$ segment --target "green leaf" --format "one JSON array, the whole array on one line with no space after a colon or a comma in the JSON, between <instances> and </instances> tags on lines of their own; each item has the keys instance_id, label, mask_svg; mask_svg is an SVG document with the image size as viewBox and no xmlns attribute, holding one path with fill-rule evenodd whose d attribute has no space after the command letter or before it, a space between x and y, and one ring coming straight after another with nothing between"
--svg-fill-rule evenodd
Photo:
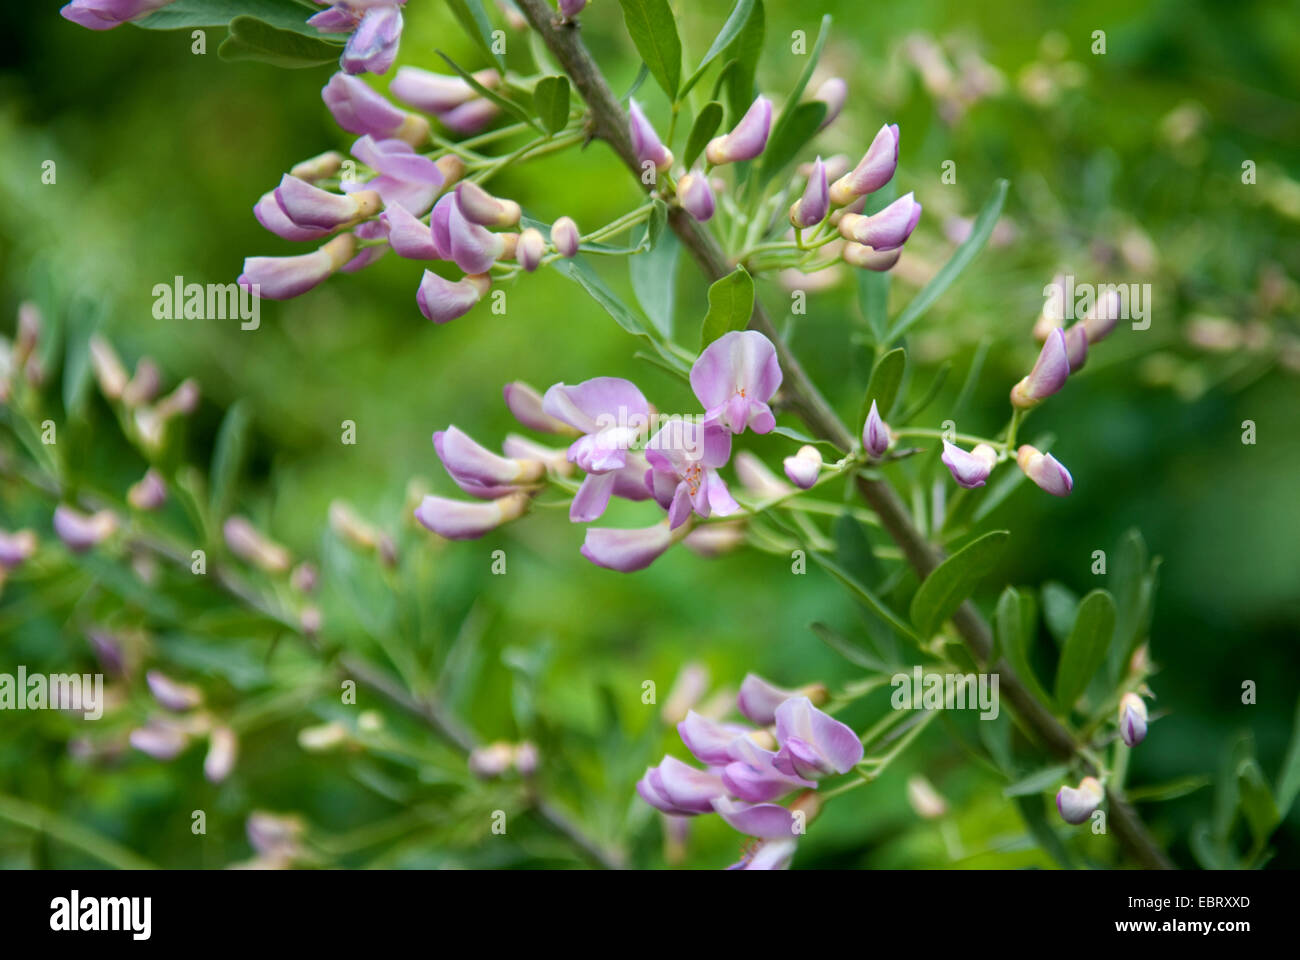
<instances>
[{"instance_id":1,"label":"green leaf","mask_svg":"<svg viewBox=\"0 0 1300 960\"><path fill-rule=\"evenodd\" d=\"M839 563L851 574L867 582L877 582L880 578L880 572L869 539L861 523L851 515L844 513L836 517L832 525L832 532L836 547L836 555Z\"/></svg>"},{"instance_id":2,"label":"green leaf","mask_svg":"<svg viewBox=\"0 0 1300 960\"><path fill-rule=\"evenodd\" d=\"M438 55L477 92L517 119L526 123L541 132L545 132L537 121L528 111L518 104L497 92L485 86L470 73L455 62L441 50L437 50Z\"/></svg>"},{"instance_id":3,"label":"green leaf","mask_svg":"<svg viewBox=\"0 0 1300 960\"><path fill-rule=\"evenodd\" d=\"M320 7L297 0L176 0L168 6L132 23L138 27L150 30L171 30L226 26L235 18L242 15L254 17L274 27L299 33L310 37L324 39L327 35L322 35L305 21L315 13L320 12ZM332 40L336 58L344 41L342 37Z\"/></svg>"},{"instance_id":4,"label":"green leaf","mask_svg":"<svg viewBox=\"0 0 1300 960\"><path fill-rule=\"evenodd\" d=\"M763 154L763 159L760 171L760 184L765 184L782 171L786 166L813 137L820 127L825 117L827 105L820 101L811 101L795 106L786 124L774 128Z\"/></svg>"},{"instance_id":5,"label":"green leaf","mask_svg":"<svg viewBox=\"0 0 1300 960\"><path fill-rule=\"evenodd\" d=\"M1008 187L1008 181L1001 179L996 182L992 195L976 218L969 235L948 261L905 308L895 323L888 337L888 342L892 342L905 333L942 295L983 248L994 228L1001 213Z\"/></svg>"},{"instance_id":6,"label":"green leaf","mask_svg":"<svg viewBox=\"0 0 1300 960\"><path fill-rule=\"evenodd\" d=\"M959 607L1002 554L1010 537L1009 531L990 531L968 544L941 563L922 583L913 598L911 605L911 618L923 638L931 637L942 623Z\"/></svg>"},{"instance_id":7,"label":"green leaf","mask_svg":"<svg viewBox=\"0 0 1300 960\"><path fill-rule=\"evenodd\" d=\"M568 123L570 104L570 84L566 76L549 76L541 79L534 88L533 97L534 109L546 130L553 134L563 129Z\"/></svg>"},{"instance_id":8,"label":"green leaf","mask_svg":"<svg viewBox=\"0 0 1300 960\"><path fill-rule=\"evenodd\" d=\"M935 400L939 394L952 370L952 361L944 361L935 375L926 391L918 401L898 415L896 419L901 423L909 423Z\"/></svg>"},{"instance_id":9,"label":"green leaf","mask_svg":"<svg viewBox=\"0 0 1300 960\"><path fill-rule=\"evenodd\" d=\"M777 426L771 432L802 444L822 445L841 453L833 443L827 440L816 438L802 431L783 426Z\"/></svg>"},{"instance_id":10,"label":"green leaf","mask_svg":"<svg viewBox=\"0 0 1300 960\"><path fill-rule=\"evenodd\" d=\"M1300 789L1300 702L1298 702L1289 746L1277 779L1277 800L1280 816L1285 817L1290 810Z\"/></svg>"},{"instance_id":11,"label":"green leaf","mask_svg":"<svg viewBox=\"0 0 1300 960\"><path fill-rule=\"evenodd\" d=\"M1179 778L1165 783L1126 789L1126 799L1135 802L1161 802L1180 798L1203 788L1211 783L1211 779L1203 774Z\"/></svg>"},{"instance_id":12,"label":"green leaf","mask_svg":"<svg viewBox=\"0 0 1300 960\"><path fill-rule=\"evenodd\" d=\"M1057 703L1063 712L1068 713L1085 689L1092 677L1105 660L1106 652L1114 634L1115 604L1108 591L1097 589L1085 596L1079 605L1073 628L1062 650L1056 678L1055 690Z\"/></svg>"},{"instance_id":13,"label":"green leaf","mask_svg":"<svg viewBox=\"0 0 1300 960\"><path fill-rule=\"evenodd\" d=\"M673 334L676 293L676 278L680 255L680 242L672 231L662 230L649 250L629 257L628 264L632 286L638 302L659 333L666 339L671 339Z\"/></svg>"},{"instance_id":14,"label":"green leaf","mask_svg":"<svg viewBox=\"0 0 1300 960\"><path fill-rule=\"evenodd\" d=\"M858 276L858 300L860 311L877 344L883 343L888 331L888 305L891 271L857 270Z\"/></svg>"},{"instance_id":15,"label":"green leaf","mask_svg":"<svg viewBox=\"0 0 1300 960\"><path fill-rule=\"evenodd\" d=\"M1049 581L1040 588L1040 597L1044 618L1049 631L1060 645L1064 645L1074 627L1079 605L1079 598L1073 591L1058 582Z\"/></svg>"},{"instance_id":16,"label":"green leaf","mask_svg":"<svg viewBox=\"0 0 1300 960\"><path fill-rule=\"evenodd\" d=\"M709 310L702 324L701 339L701 350L728 332L745 329L748 325L754 309L754 285L751 277L743 267L738 266L733 272L714 282L708 290Z\"/></svg>"},{"instance_id":17,"label":"green leaf","mask_svg":"<svg viewBox=\"0 0 1300 960\"><path fill-rule=\"evenodd\" d=\"M891 668L883 661L822 623L814 622L810 627L828 647L853 665L873 672L888 673Z\"/></svg>"},{"instance_id":18,"label":"green leaf","mask_svg":"<svg viewBox=\"0 0 1300 960\"><path fill-rule=\"evenodd\" d=\"M1240 799L1240 807L1256 845L1262 844L1269 837L1280 821L1279 809L1255 759L1247 759L1240 764L1237 770L1237 780Z\"/></svg>"},{"instance_id":19,"label":"green leaf","mask_svg":"<svg viewBox=\"0 0 1300 960\"><path fill-rule=\"evenodd\" d=\"M881 418L888 418L898 395L906 365L905 349L897 348L880 357L873 368L867 390L862 403L858 422L860 434L865 425L873 400L876 404Z\"/></svg>"},{"instance_id":20,"label":"green leaf","mask_svg":"<svg viewBox=\"0 0 1300 960\"><path fill-rule=\"evenodd\" d=\"M239 400L228 409L220 427L215 441L210 470L210 515L218 523L226 517L233 503L238 477L248 452L248 435L250 423L249 404L244 400Z\"/></svg>"},{"instance_id":21,"label":"green leaf","mask_svg":"<svg viewBox=\"0 0 1300 960\"><path fill-rule=\"evenodd\" d=\"M1038 700L1050 704L1051 698L1042 687L1029 663L1029 651L1036 637L1037 629L1037 613L1032 595L1019 593L1015 588L1008 586L1001 595L996 610L997 647L1001 655L1013 669L1021 681Z\"/></svg>"},{"instance_id":22,"label":"green leaf","mask_svg":"<svg viewBox=\"0 0 1300 960\"><path fill-rule=\"evenodd\" d=\"M475 43L489 60L493 62L501 74L505 74L506 68L503 58L493 50L492 27L480 0L447 0L447 4L464 31Z\"/></svg>"},{"instance_id":23,"label":"green leaf","mask_svg":"<svg viewBox=\"0 0 1300 960\"><path fill-rule=\"evenodd\" d=\"M1003 791L1003 795L1008 798L1038 794L1058 787L1069 771L1068 765L1054 765L1042 769L1006 787Z\"/></svg>"},{"instance_id":24,"label":"green leaf","mask_svg":"<svg viewBox=\"0 0 1300 960\"><path fill-rule=\"evenodd\" d=\"M870 610L904 636L916 638L916 632L868 588L862 584L840 566L817 552L810 552L809 556L849 590Z\"/></svg>"},{"instance_id":25,"label":"green leaf","mask_svg":"<svg viewBox=\"0 0 1300 960\"><path fill-rule=\"evenodd\" d=\"M1145 636L1147 631L1156 587L1158 564L1151 561L1142 534L1134 527L1123 535L1112 564L1108 579L1116 599L1117 610L1114 645L1111 650L1110 671L1112 678L1118 678L1133 651Z\"/></svg>"},{"instance_id":26,"label":"green leaf","mask_svg":"<svg viewBox=\"0 0 1300 960\"><path fill-rule=\"evenodd\" d=\"M253 16L239 16L230 21L228 37L221 43L218 52L220 58L229 62L262 62L284 68L295 69L315 67L337 61L339 54L338 46L294 31L280 29Z\"/></svg>"},{"instance_id":27,"label":"green leaf","mask_svg":"<svg viewBox=\"0 0 1300 960\"><path fill-rule=\"evenodd\" d=\"M703 151L721 123L724 111L720 102L713 100L706 104L695 119L689 134L683 158L684 167L689 170Z\"/></svg>"},{"instance_id":28,"label":"green leaf","mask_svg":"<svg viewBox=\"0 0 1300 960\"><path fill-rule=\"evenodd\" d=\"M698 81L712 61L719 56L738 35L747 23L754 9L756 0L737 0L727 20L694 71L682 86L677 98L682 100ZM687 160L686 165L689 170L691 160Z\"/></svg>"},{"instance_id":29,"label":"green leaf","mask_svg":"<svg viewBox=\"0 0 1300 960\"><path fill-rule=\"evenodd\" d=\"M677 102L681 76L681 46L675 19L667 0L620 0L627 30L639 54L658 83L672 101Z\"/></svg>"},{"instance_id":30,"label":"green leaf","mask_svg":"<svg viewBox=\"0 0 1300 960\"><path fill-rule=\"evenodd\" d=\"M832 19L831 14L826 14L822 17L817 38L803 70L795 85L787 97L773 126L769 144L769 150L773 142L780 142L788 136L788 130L795 122L795 116L805 104L800 104L800 100L817 66L829 35Z\"/></svg>"},{"instance_id":31,"label":"green leaf","mask_svg":"<svg viewBox=\"0 0 1300 960\"><path fill-rule=\"evenodd\" d=\"M72 417L78 416L84 403L93 374L89 343L92 332L99 325L104 309L100 304L91 304L78 300L74 307L68 311L65 332L65 356L62 381L62 394L64 409Z\"/></svg>"},{"instance_id":32,"label":"green leaf","mask_svg":"<svg viewBox=\"0 0 1300 960\"><path fill-rule=\"evenodd\" d=\"M729 61L720 72L713 99L718 99L718 92L725 80L727 91L728 118L733 127L749 108L755 96L755 77L758 61L762 51L765 33L765 10L762 2L756 2L752 12L739 33L725 51Z\"/></svg>"},{"instance_id":33,"label":"green leaf","mask_svg":"<svg viewBox=\"0 0 1300 960\"><path fill-rule=\"evenodd\" d=\"M1066 846L1044 812L1043 804L1039 799L1028 796L1016 798L1017 809L1038 845L1061 869L1073 869L1075 864Z\"/></svg>"}]
</instances>

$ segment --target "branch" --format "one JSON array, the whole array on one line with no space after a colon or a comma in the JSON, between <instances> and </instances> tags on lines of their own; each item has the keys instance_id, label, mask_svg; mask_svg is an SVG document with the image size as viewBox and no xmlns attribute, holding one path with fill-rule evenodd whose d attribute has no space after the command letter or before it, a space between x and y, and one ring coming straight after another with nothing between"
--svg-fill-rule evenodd
<instances>
[{"instance_id":1,"label":"branch","mask_svg":"<svg viewBox=\"0 0 1300 960\"><path fill-rule=\"evenodd\" d=\"M576 24L559 22L545 0L516 0L518 6L564 69L591 112L591 134L607 142L635 175L641 169L632 147L626 114L582 41ZM750 325L774 343L784 375L783 388L788 403L813 433L846 452L853 448L854 437L799 364L756 298ZM893 487L885 480L858 476L858 489L920 577L928 575L943 559L943 552L929 543L913 523ZM1079 743L1024 686L1005 660L990 666L999 676L999 686L1016 713L1048 750L1060 757L1078 759L1090 773L1097 773L1090 762L1079 754ZM1151 838L1140 818L1116 790L1108 790L1111 822L1122 845L1143 867L1172 868L1172 864ZM733 267L711 235L679 206L670 211L669 224L710 281L718 280ZM969 650L984 663L992 647L991 630L969 600L954 614L952 621Z\"/></svg>"}]
</instances>

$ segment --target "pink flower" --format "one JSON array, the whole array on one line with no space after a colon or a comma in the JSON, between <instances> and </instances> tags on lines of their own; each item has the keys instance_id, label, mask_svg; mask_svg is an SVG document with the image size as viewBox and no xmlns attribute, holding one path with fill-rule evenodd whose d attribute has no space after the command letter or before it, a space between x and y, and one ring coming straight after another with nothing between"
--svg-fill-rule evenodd
<instances>
[{"instance_id":1,"label":"pink flower","mask_svg":"<svg viewBox=\"0 0 1300 960\"><path fill-rule=\"evenodd\" d=\"M731 331L716 340L705 349L692 367L690 378L692 389L706 412L705 423L719 422L738 435L748 427L759 433L772 432L776 421L767 403L782 383L782 374L774 346L764 335L756 331Z\"/></svg>"}]
</instances>

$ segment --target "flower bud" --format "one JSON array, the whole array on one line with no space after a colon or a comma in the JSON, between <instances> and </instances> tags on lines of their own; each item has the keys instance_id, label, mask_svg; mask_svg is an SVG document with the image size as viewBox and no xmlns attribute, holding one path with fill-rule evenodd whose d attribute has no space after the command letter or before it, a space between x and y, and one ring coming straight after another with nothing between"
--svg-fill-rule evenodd
<instances>
[{"instance_id":1,"label":"flower bud","mask_svg":"<svg viewBox=\"0 0 1300 960\"><path fill-rule=\"evenodd\" d=\"M515 381L504 385L503 394L506 405L513 416L523 425L541 432L578 436L579 430L545 413L543 409L543 397L530 385L521 381Z\"/></svg>"},{"instance_id":2,"label":"flower bud","mask_svg":"<svg viewBox=\"0 0 1300 960\"><path fill-rule=\"evenodd\" d=\"M290 576L290 585L297 592L306 594L314 592L318 584L319 576L316 566L308 561L303 561L294 567Z\"/></svg>"},{"instance_id":3,"label":"flower bud","mask_svg":"<svg viewBox=\"0 0 1300 960\"><path fill-rule=\"evenodd\" d=\"M468 766L471 773L481 779L494 779L501 776L511 767L515 754L515 748L510 744L503 741L498 741L489 745L475 748L468 757Z\"/></svg>"},{"instance_id":4,"label":"flower bud","mask_svg":"<svg viewBox=\"0 0 1300 960\"><path fill-rule=\"evenodd\" d=\"M296 225L310 228L331 229L377 214L382 206L379 194L372 190L362 190L348 194L335 194L312 185L286 173L275 191L276 201L287 217Z\"/></svg>"},{"instance_id":5,"label":"flower bud","mask_svg":"<svg viewBox=\"0 0 1300 960\"><path fill-rule=\"evenodd\" d=\"M196 686L177 682L157 670L149 670L146 675L146 680L150 690L156 701L165 708L174 712L184 712L198 707L202 701L202 693Z\"/></svg>"},{"instance_id":6,"label":"flower bud","mask_svg":"<svg viewBox=\"0 0 1300 960\"><path fill-rule=\"evenodd\" d=\"M7 570L17 567L35 552L38 544L35 533L27 528L11 533L0 529L0 568Z\"/></svg>"},{"instance_id":7,"label":"flower bud","mask_svg":"<svg viewBox=\"0 0 1300 960\"><path fill-rule=\"evenodd\" d=\"M229 726L218 726L213 729L209 736L209 748L204 761L204 771L206 779L212 783L221 783L233 769L237 755L238 743L234 732Z\"/></svg>"},{"instance_id":8,"label":"flower bud","mask_svg":"<svg viewBox=\"0 0 1300 960\"><path fill-rule=\"evenodd\" d=\"M333 75L322 91L322 98L337 123L346 131L359 135L370 135L377 139L397 138L415 146L427 142L430 132L429 123L425 118L398 109L360 80L341 72Z\"/></svg>"},{"instance_id":9,"label":"flower bud","mask_svg":"<svg viewBox=\"0 0 1300 960\"><path fill-rule=\"evenodd\" d=\"M917 815L924 819L931 820L942 818L948 811L948 806L945 800L925 777L918 774L908 779L906 786L906 793L908 801Z\"/></svg>"},{"instance_id":10,"label":"flower bud","mask_svg":"<svg viewBox=\"0 0 1300 960\"><path fill-rule=\"evenodd\" d=\"M129 376L118 355L109 342L98 334L92 334L89 340L89 350L92 366L101 390L105 398L111 401L120 398L129 381Z\"/></svg>"},{"instance_id":11,"label":"flower bud","mask_svg":"<svg viewBox=\"0 0 1300 960\"><path fill-rule=\"evenodd\" d=\"M1014 386L1011 392L1011 404L1020 409L1030 409L1063 387L1070 373L1069 351L1064 330L1056 329L1049 335L1031 372Z\"/></svg>"},{"instance_id":12,"label":"flower bud","mask_svg":"<svg viewBox=\"0 0 1300 960\"><path fill-rule=\"evenodd\" d=\"M795 455L784 459L783 464L786 476L797 486L802 489L808 489L814 485L817 479L823 460L821 453L815 446L805 445L799 449Z\"/></svg>"},{"instance_id":13,"label":"flower bud","mask_svg":"<svg viewBox=\"0 0 1300 960\"><path fill-rule=\"evenodd\" d=\"M167 761L173 759L185 749L188 744L188 736L180 729L172 725L151 720L148 725L134 729L130 732L129 741L132 747L158 760Z\"/></svg>"},{"instance_id":14,"label":"flower bud","mask_svg":"<svg viewBox=\"0 0 1300 960\"><path fill-rule=\"evenodd\" d=\"M785 496L791 492L791 488L781 480L751 451L745 450L737 453L734 458L733 463L736 475L741 484L751 495L763 499L768 499Z\"/></svg>"},{"instance_id":15,"label":"flower bud","mask_svg":"<svg viewBox=\"0 0 1300 960\"><path fill-rule=\"evenodd\" d=\"M447 154L437 160L435 165L443 177L444 188L448 189L462 179L466 171L464 160L455 154Z\"/></svg>"},{"instance_id":16,"label":"flower bud","mask_svg":"<svg viewBox=\"0 0 1300 960\"><path fill-rule=\"evenodd\" d=\"M989 444L980 443L969 453L944 439L941 461L947 466L955 481L964 488L973 489L984 485L997 461L997 453Z\"/></svg>"},{"instance_id":17,"label":"flower bud","mask_svg":"<svg viewBox=\"0 0 1300 960\"><path fill-rule=\"evenodd\" d=\"M1114 330L1120 317L1121 299L1119 292L1112 289L1104 292L1097 299L1082 321L1087 332L1088 342L1094 344L1100 342Z\"/></svg>"},{"instance_id":18,"label":"flower bud","mask_svg":"<svg viewBox=\"0 0 1300 960\"><path fill-rule=\"evenodd\" d=\"M166 487L162 477L155 469L149 468L143 478L130 487L127 494L128 503L137 510L150 511L158 509L166 500Z\"/></svg>"},{"instance_id":19,"label":"flower bud","mask_svg":"<svg viewBox=\"0 0 1300 960\"><path fill-rule=\"evenodd\" d=\"M876 458L883 456L893 442L891 431L879 413L876 401L873 399L863 430L863 444L866 451L871 457Z\"/></svg>"},{"instance_id":20,"label":"flower bud","mask_svg":"<svg viewBox=\"0 0 1300 960\"><path fill-rule=\"evenodd\" d=\"M287 257L250 257L245 259L243 272L238 279L238 284L263 299L280 300L290 299L311 290L352 259L356 249L356 239L349 233L334 238L313 253Z\"/></svg>"},{"instance_id":21,"label":"flower bud","mask_svg":"<svg viewBox=\"0 0 1300 960\"><path fill-rule=\"evenodd\" d=\"M715 200L707 178L701 173L696 172L684 174L677 182L677 195L679 203L696 221L706 222L715 214Z\"/></svg>"},{"instance_id":22,"label":"flower bud","mask_svg":"<svg viewBox=\"0 0 1300 960\"><path fill-rule=\"evenodd\" d=\"M286 572L292 563L288 549L264 536L244 517L236 515L228 518L223 525L223 534L227 546L234 555L268 573L277 574Z\"/></svg>"},{"instance_id":23,"label":"flower bud","mask_svg":"<svg viewBox=\"0 0 1300 960\"><path fill-rule=\"evenodd\" d=\"M913 194L909 192L874 215L845 214L839 221L838 230L845 239L870 247L878 251L891 250L900 246L908 239L918 223L922 210L922 205L916 202Z\"/></svg>"},{"instance_id":24,"label":"flower bud","mask_svg":"<svg viewBox=\"0 0 1300 960\"><path fill-rule=\"evenodd\" d=\"M1017 453L1017 462L1024 473L1039 487L1052 495L1063 497L1072 491L1072 476L1051 454L1044 454L1028 444L1021 446Z\"/></svg>"},{"instance_id":25,"label":"flower bud","mask_svg":"<svg viewBox=\"0 0 1300 960\"><path fill-rule=\"evenodd\" d=\"M1145 704L1141 697L1135 693L1129 692L1121 699L1118 710L1118 724L1123 742L1130 747L1135 746L1145 738L1147 732L1148 716Z\"/></svg>"},{"instance_id":26,"label":"flower bud","mask_svg":"<svg viewBox=\"0 0 1300 960\"><path fill-rule=\"evenodd\" d=\"M495 454L483 447L455 426L449 426L446 430L433 433L433 441L437 454L450 475L459 482L490 487L536 481L545 476L545 465L541 461L506 458Z\"/></svg>"},{"instance_id":27,"label":"flower bud","mask_svg":"<svg viewBox=\"0 0 1300 960\"><path fill-rule=\"evenodd\" d=\"M276 198L276 191L272 190L262 195L254 206L253 211L255 219L267 230L284 239L297 242L318 239L327 235L331 232L328 228L306 227L294 223L284 211Z\"/></svg>"},{"instance_id":28,"label":"flower bud","mask_svg":"<svg viewBox=\"0 0 1300 960\"><path fill-rule=\"evenodd\" d=\"M854 242L846 242L842 248L841 255L844 261L852 266L872 270L878 272L885 272L893 268L901 257L902 247L897 247L887 250L876 250L870 247Z\"/></svg>"},{"instance_id":29,"label":"flower bud","mask_svg":"<svg viewBox=\"0 0 1300 960\"><path fill-rule=\"evenodd\" d=\"M426 269L417 293L416 302L424 316L435 323L446 323L467 313L482 297L490 286L490 278L484 273L469 275L458 281L450 281L431 271Z\"/></svg>"},{"instance_id":30,"label":"flower bud","mask_svg":"<svg viewBox=\"0 0 1300 960\"><path fill-rule=\"evenodd\" d=\"M530 741L523 741L515 746L513 760L514 767L521 776L527 778L534 776L538 768L540 760L540 754L535 744Z\"/></svg>"},{"instance_id":31,"label":"flower bud","mask_svg":"<svg viewBox=\"0 0 1300 960\"><path fill-rule=\"evenodd\" d=\"M473 223L486 226L512 226L519 223L522 212L519 204L515 201L496 198L473 181L466 181L459 184L455 189L457 204L462 214Z\"/></svg>"},{"instance_id":32,"label":"flower bud","mask_svg":"<svg viewBox=\"0 0 1300 960\"><path fill-rule=\"evenodd\" d=\"M183 381L169 394L160 399L154 408L158 416L164 420L179 416L189 415L197 408L200 396L200 390L197 382L192 378L188 378Z\"/></svg>"},{"instance_id":33,"label":"flower bud","mask_svg":"<svg viewBox=\"0 0 1300 960\"><path fill-rule=\"evenodd\" d=\"M570 20L577 16L587 5L587 0L559 0L558 6L562 17L566 20Z\"/></svg>"},{"instance_id":34,"label":"flower bud","mask_svg":"<svg viewBox=\"0 0 1300 960\"><path fill-rule=\"evenodd\" d=\"M855 168L835 182L830 189L830 200L834 205L843 206L850 204L857 198L878 190L891 180L897 167L899 152L899 129L897 124L886 124L879 130L865 155Z\"/></svg>"},{"instance_id":35,"label":"flower bud","mask_svg":"<svg viewBox=\"0 0 1300 960\"><path fill-rule=\"evenodd\" d=\"M673 154L663 145L654 129L635 100L630 100L629 105L629 121L631 144L640 164L651 163L657 170L664 171L672 165Z\"/></svg>"},{"instance_id":36,"label":"flower bud","mask_svg":"<svg viewBox=\"0 0 1300 960\"><path fill-rule=\"evenodd\" d=\"M1084 777L1077 788L1066 786L1061 787L1056 797L1056 803L1061 816L1067 823L1078 825L1085 822L1099 806L1104 798L1104 790L1096 777Z\"/></svg>"},{"instance_id":37,"label":"flower bud","mask_svg":"<svg viewBox=\"0 0 1300 960\"><path fill-rule=\"evenodd\" d=\"M124 389L122 395L123 403L129 408L134 408L150 402L156 397L161 386L161 371L148 357L143 357L137 362L134 374Z\"/></svg>"},{"instance_id":38,"label":"flower bud","mask_svg":"<svg viewBox=\"0 0 1300 960\"><path fill-rule=\"evenodd\" d=\"M818 156L809 175L806 187L802 196L791 205L789 212L789 218L792 225L797 229L812 227L821 222L827 215L829 208L829 199L825 164Z\"/></svg>"},{"instance_id":39,"label":"flower bud","mask_svg":"<svg viewBox=\"0 0 1300 960\"><path fill-rule=\"evenodd\" d=\"M818 129L823 130L831 124L839 115L842 110L847 98L847 83L840 77L831 77L822 83L813 95L813 100L825 103L827 108L824 118Z\"/></svg>"},{"instance_id":40,"label":"flower bud","mask_svg":"<svg viewBox=\"0 0 1300 960\"><path fill-rule=\"evenodd\" d=\"M466 218L457 199L451 204L447 214L447 227L451 258L466 274L484 274L505 253L503 236L491 232Z\"/></svg>"},{"instance_id":41,"label":"flower bud","mask_svg":"<svg viewBox=\"0 0 1300 960\"><path fill-rule=\"evenodd\" d=\"M496 104L485 98L479 97L439 115L438 119L450 132L463 136L469 136L482 130L496 118L500 111Z\"/></svg>"},{"instance_id":42,"label":"flower bud","mask_svg":"<svg viewBox=\"0 0 1300 960\"><path fill-rule=\"evenodd\" d=\"M338 151L330 150L298 163L291 168L290 175L309 183L336 175L340 171L344 158Z\"/></svg>"},{"instance_id":43,"label":"flower bud","mask_svg":"<svg viewBox=\"0 0 1300 960\"><path fill-rule=\"evenodd\" d=\"M348 730L341 724L336 721L328 723L305 728L299 731L297 739L300 747L305 751L312 753L319 753L328 751L342 744L348 740Z\"/></svg>"},{"instance_id":44,"label":"flower bud","mask_svg":"<svg viewBox=\"0 0 1300 960\"><path fill-rule=\"evenodd\" d=\"M538 268L545 253L546 247L546 240L540 231L535 228L529 227L522 231L516 244L514 259L527 272L533 272Z\"/></svg>"},{"instance_id":45,"label":"flower bud","mask_svg":"<svg viewBox=\"0 0 1300 960\"><path fill-rule=\"evenodd\" d=\"M403 102L421 111L440 115L479 98L481 94L462 77L438 74L412 66L401 66L389 86L389 92ZM495 69L484 69L473 74L475 80L488 89L496 88L500 82L500 75Z\"/></svg>"},{"instance_id":46,"label":"flower bud","mask_svg":"<svg viewBox=\"0 0 1300 960\"><path fill-rule=\"evenodd\" d=\"M580 245L580 233L574 220L567 216L562 216L553 223L551 229L551 242L560 255L567 258L572 258L578 253Z\"/></svg>"},{"instance_id":47,"label":"flower bud","mask_svg":"<svg viewBox=\"0 0 1300 960\"><path fill-rule=\"evenodd\" d=\"M715 166L733 162L752 160L761 154L766 146L771 129L772 105L768 98L759 95L738 124L728 133L712 139L706 148L705 155L709 163Z\"/></svg>"},{"instance_id":48,"label":"flower bud","mask_svg":"<svg viewBox=\"0 0 1300 960\"><path fill-rule=\"evenodd\" d=\"M499 526L520 516L526 511L530 496L525 492L516 492L497 499L481 502L468 502L426 495L415 512L416 519L429 530L445 538L456 540L477 539Z\"/></svg>"},{"instance_id":49,"label":"flower bud","mask_svg":"<svg viewBox=\"0 0 1300 960\"><path fill-rule=\"evenodd\" d=\"M71 550L78 553L86 551L105 540L115 532L118 526L116 516L108 510L102 510L92 515L85 514L69 506L60 504L55 510L53 516L53 529L62 542Z\"/></svg>"}]
</instances>

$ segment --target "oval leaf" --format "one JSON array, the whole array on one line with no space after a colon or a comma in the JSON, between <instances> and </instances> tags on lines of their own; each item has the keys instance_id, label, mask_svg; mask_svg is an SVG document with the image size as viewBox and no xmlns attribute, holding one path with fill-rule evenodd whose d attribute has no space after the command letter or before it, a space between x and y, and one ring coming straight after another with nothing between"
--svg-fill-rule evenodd
<instances>
[{"instance_id":1,"label":"oval leaf","mask_svg":"<svg viewBox=\"0 0 1300 960\"><path fill-rule=\"evenodd\" d=\"M1007 530L989 532L967 545L940 564L925 580L915 594L911 606L911 617L923 639L932 636L939 626L958 608L1001 555L1010 536Z\"/></svg>"},{"instance_id":2,"label":"oval leaf","mask_svg":"<svg viewBox=\"0 0 1300 960\"><path fill-rule=\"evenodd\" d=\"M339 57L339 49L336 45L292 31L280 29L252 16L238 16L229 22L229 36L221 43L218 53L220 58L229 62L254 61L292 69L315 67L334 62Z\"/></svg>"},{"instance_id":3,"label":"oval leaf","mask_svg":"<svg viewBox=\"0 0 1300 960\"><path fill-rule=\"evenodd\" d=\"M1103 662L1114 632L1115 616L1115 603L1105 590L1094 590L1080 601L1073 627L1062 651L1057 673L1055 689L1057 702L1062 711L1068 712Z\"/></svg>"},{"instance_id":4,"label":"oval leaf","mask_svg":"<svg viewBox=\"0 0 1300 960\"><path fill-rule=\"evenodd\" d=\"M752 279L743 267L737 267L735 271L713 283L708 290L709 310L702 325L701 350L726 333L746 328L753 312L754 302L754 288Z\"/></svg>"},{"instance_id":5,"label":"oval leaf","mask_svg":"<svg viewBox=\"0 0 1300 960\"><path fill-rule=\"evenodd\" d=\"M570 85L566 76L549 76L541 79L535 86L533 95L534 109L546 130L553 134L563 129L567 125L570 105Z\"/></svg>"},{"instance_id":6,"label":"oval leaf","mask_svg":"<svg viewBox=\"0 0 1300 960\"><path fill-rule=\"evenodd\" d=\"M683 160L685 166L688 171L703 151L721 123L724 111L720 102L713 100L704 106L693 124L689 134Z\"/></svg>"},{"instance_id":7,"label":"oval leaf","mask_svg":"<svg viewBox=\"0 0 1300 960\"><path fill-rule=\"evenodd\" d=\"M667 0L620 0L627 29L639 54L653 76L671 100L676 101L680 82L681 60L681 47L674 16Z\"/></svg>"},{"instance_id":8,"label":"oval leaf","mask_svg":"<svg viewBox=\"0 0 1300 960\"><path fill-rule=\"evenodd\" d=\"M906 363L906 355L904 349L898 348L883 355L874 366L859 417L859 433L864 426L872 403L876 403L881 418L887 418L895 402L901 385Z\"/></svg>"}]
</instances>

